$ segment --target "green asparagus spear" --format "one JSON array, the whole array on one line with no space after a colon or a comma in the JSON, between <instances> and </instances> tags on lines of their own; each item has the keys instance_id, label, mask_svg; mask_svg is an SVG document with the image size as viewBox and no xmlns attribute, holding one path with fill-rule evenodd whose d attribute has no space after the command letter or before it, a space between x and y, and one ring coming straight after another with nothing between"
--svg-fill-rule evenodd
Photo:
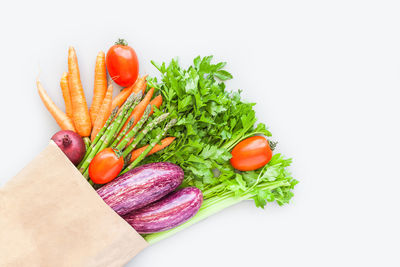
<instances>
[{"instance_id":1,"label":"green asparagus spear","mask_svg":"<svg viewBox=\"0 0 400 267\"><path fill-rule=\"evenodd\" d=\"M123 174L131 170L137 166L146 156L154 147L156 144L160 142L160 141L169 129L175 125L177 121L177 119L172 119L165 127L161 133L155 138L140 156L134 160L131 164L122 171L121 174Z\"/></svg>"},{"instance_id":2,"label":"green asparagus spear","mask_svg":"<svg viewBox=\"0 0 400 267\"><path fill-rule=\"evenodd\" d=\"M86 150L84 151L88 151L88 150L91 144L91 141L89 137L84 137L83 140L85 144L85 148Z\"/></svg>"},{"instance_id":3,"label":"green asparagus spear","mask_svg":"<svg viewBox=\"0 0 400 267\"><path fill-rule=\"evenodd\" d=\"M126 110L121 110L121 112L124 112L124 115L121 123L114 136L113 135L113 139L117 138L117 137L120 132L122 128L125 124L127 120L128 120L134 109L140 101L142 97L142 91L138 92L140 93L135 94L131 94L130 96L125 103L123 107ZM127 104L126 108L125 105L125 104Z\"/></svg>"},{"instance_id":4,"label":"green asparagus spear","mask_svg":"<svg viewBox=\"0 0 400 267\"><path fill-rule=\"evenodd\" d=\"M151 105L148 105L146 108L142 117L138 122L133 128L133 129L128 132L129 133L125 135L121 142L117 145L116 149L122 151L129 142L136 134L142 127L143 125L147 120L151 111Z\"/></svg>"},{"instance_id":5,"label":"green asparagus spear","mask_svg":"<svg viewBox=\"0 0 400 267\"><path fill-rule=\"evenodd\" d=\"M157 125L166 119L169 115L169 113L166 113L159 116L149 123L146 126L143 130L143 131L138 134L133 141L123 152L123 156L124 158L130 153L134 150L137 145L146 135L149 132Z\"/></svg>"},{"instance_id":6,"label":"green asparagus spear","mask_svg":"<svg viewBox=\"0 0 400 267\"><path fill-rule=\"evenodd\" d=\"M112 112L107 120L105 124L96 136L94 140L87 149L84 157L80 164L76 167L79 169L83 166L82 165L85 161L98 141L105 132L117 114L118 110L118 107L116 107Z\"/></svg>"},{"instance_id":7,"label":"green asparagus spear","mask_svg":"<svg viewBox=\"0 0 400 267\"><path fill-rule=\"evenodd\" d=\"M132 153L130 153L130 155L129 153L125 159L124 157L124 164L123 169L124 169L129 165L132 155Z\"/></svg>"},{"instance_id":8,"label":"green asparagus spear","mask_svg":"<svg viewBox=\"0 0 400 267\"><path fill-rule=\"evenodd\" d=\"M107 129L104 134L103 134L95 145L91 150L90 152L81 163L78 169L83 174L88 167L91 161L94 157L100 150L100 148L104 142L106 138L107 135L109 135L112 128L115 127L113 122Z\"/></svg>"},{"instance_id":9,"label":"green asparagus spear","mask_svg":"<svg viewBox=\"0 0 400 267\"><path fill-rule=\"evenodd\" d=\"M112 122L117 115L119 108L118 106L114 108L111 113L105 124L96 136L93 142L92 143L91 148L93 149L94 147L101 137L105 132Z\"/></svg>"},{"instance_id":10,"label":"green asparagus spear","mask_svg":"<svg viewBox=\"0 0 400 267\"><path fill-rule=\"evenodd\" d=\"M125 129L119 133L117 137L112 144L111 147L115 147L121 140L126 134L128 131L132 126L135 120L135 119L134 115L128 123L126 128L125 126Z\"/></svg>"}]
</instances>

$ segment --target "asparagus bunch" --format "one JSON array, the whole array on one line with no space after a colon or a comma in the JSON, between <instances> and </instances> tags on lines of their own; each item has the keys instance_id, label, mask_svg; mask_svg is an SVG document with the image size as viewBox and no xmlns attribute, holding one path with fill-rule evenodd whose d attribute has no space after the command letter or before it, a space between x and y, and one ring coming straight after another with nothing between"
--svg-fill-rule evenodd
<instances>
[{"instance_id":1,"label":"asparagus bunch","mask_svg":"<svg viewBox=\"0 0 400 267\"><path fill-rule=\"evenodd\" d=\"M134 109L142 98L142 93L140 92L137 94L132 94L127 100L119 111L117 106L113 111L104 126L99 132L92 143L88 145L88 148L84 158L78 166L79 170L87 180L89 177L88 168L91 162L97 153L108 147L112 147L121 152L125 162L123 173L124 173L132 169L139 164L156 144L160 142L161 139L172 126L176 123L176 119L171 120L165 127L161 133L156 137L142 154L131 163L129 164L132 152L143 138L152 130L169 116L169 113L162 114L151 121L147 123L151 112L151 105L148 105L139 121L135 125L136 119L134 116L127 122ZM89 182L94 185L92 181L89 178Z\"/></svg>"},{"instance_id":2,"label":"asparagus bunch","mask_svg":"<svg viewBox=\"0 0 400 267\"><path fill-rule=\"evenodd\" d=\"M118 135L128 119L132 113L134 109L140 101L143 95L141 91L135 95L133 94L127 99L127 103L130 100L134 102L129 106L129 109L128 106L126 112L122 117L123 119L117 129L113 137L114 140Z\"/></svg>"},{"instance_id":3,"label":"asparagus bunch","mask_svg":"<svg viewBox=\"0 0 400 267\"><path fill-rule=\"evenodd\" d=\"M145 127L142 132L139 133L132 142L132 143L128 145L129 146L125 148L122 155L125 158L135 149L137 145L146 135L148 133L157 125L159 124L166 119L169 115L169 113L166 113L161 115L156 118ZM159 142L158 140L157 144Z\"/></svg>"},{"instance_id":4,"label":"asparagus bunch","mask_svg":"<svg viewBox=\"0 0 400 267\"><path fill-rule=\"evenodd\" d=\"M160 141L169 129L175 125L177 121L176 119L172 119L171 121L167 123L167 124L163 130L150 144L141 155L137 158L120 173L123 174L131 170L137 166L147 155L154 147L156 144L160 142ZM160 117L163 115L159 116Z\"/></svg>"},{"instance_id":5,"label":"asparagus bunch","mask_svg":"<svg viewBox=\"0 0 400 267\"><path fill-rule=\"evenodd\" d=\"M116 147L117 150L122 151L125 147L131 140L142 127L147 120L149 116L151 110L151 106L149 104L146 108L144 113L142 117L139 121L129 132L129 133L124 136L122 140Z\"/></svg>"},{"instance_id":6,"label":"asparagus bunch","mask_svg":"<svg viewBox=\"0 0 400 267\"><path fill-rule=\"evenodd\" d=\"M88 178L88 167L91 161L97 153L110 145L113 140L114 135L118 134L118 130L122 128L132 112L134 108L139 102L143 94L139 93L140 94L132 94L127 100L122 107L120 111L110 123L107 128L107 124L102 128L92 144L92 149L86 153L87 155L81 163L78 170L82 173L85 178ZM110 120L111 116L110 117L108 120Z\"/></svg>"}]
</instances>

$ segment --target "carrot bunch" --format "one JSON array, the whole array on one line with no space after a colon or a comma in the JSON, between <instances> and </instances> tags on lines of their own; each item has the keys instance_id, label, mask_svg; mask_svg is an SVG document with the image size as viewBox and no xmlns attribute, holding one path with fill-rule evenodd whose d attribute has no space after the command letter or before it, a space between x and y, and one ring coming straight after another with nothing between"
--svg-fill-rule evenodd
<instances>
[{"instance_id":1,"label":"carrot bunch","mask_svg":"<svg viewBox=\"0 0 400 267\"><path fill-rule=\"evenodd\" d=\"M112 110L119 109L116 114L119 114L124 104L131 95L144 95L143 99L129 112L125 111L123 121L115 135L119 137L119 141L129 139L130 140L125 146L129 146L134 139L132 131L139 122L145 120L154 113L154 107L159 108L162 104L162 96L159 95L153 98L154 89L150 88L145 95L147 84L147 75L138 78L135 83L131 86L124 88L113 98L114 89L112 84L107 82L107 70L106 66L105 53L101 51L97 54L94 72L94 81L92 102L89 109L88 106L81 80L77 56L74 48L70 47L68 51L68 72L63 73L60 80L60 85L65 105L65 112L58 108L44 89L40 81L37 81L37 90L45 106L56 121L62 130L70 130L76 132L88 141L95 142L99 139L99 135L103 135L107 125L113 121L112 116L116 117ZM151 150L148 155L158 152L172 143L174 137L168 137L160 141L161 145L157 144ZM141 148L131 151L131 162L139 156L149 145ZM146 109L149 105L151 108L146 114ZM120 143L116 141L116 146ZM145 114L147 118L143 118Z\"/></svg>"}]
</instances>

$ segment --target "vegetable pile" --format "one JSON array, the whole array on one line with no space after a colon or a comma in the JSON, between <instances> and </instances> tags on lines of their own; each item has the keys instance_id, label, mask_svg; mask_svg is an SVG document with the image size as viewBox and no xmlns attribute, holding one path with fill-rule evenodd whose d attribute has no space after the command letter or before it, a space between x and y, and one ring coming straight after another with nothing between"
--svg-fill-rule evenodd
<instances>
[{"instance_id":1,"label":"vegetable pile","mask_svg":"<svg viewBox=\"0 0 400 267\"><path fill-rule=\"evenodd\" d=\"M120 39L107 53L99 52L96 59L93 101L89 109L83 92L75 50L70 47L68 55L68 73L63 73L60 84L65 102L66 112L61 111L50 99L38 80L37 85L40 97L63 131L55 135L60 147L108 205L151 243L159 241L225 208L244 200L253 199L256 206L264 208L267 203L276 201L279 205L288 204L293 195L292 190L297 183L288 170L292 160L273 152L277 144L269 140L271 135L264 123L257 123L254 104L243 101L239 92L226 90L225 81L234 78L224 69L226 62L212 63L212 56L195 58L192 65L186 68L181 67L175 58L168 64L151 62L159 71L161 77L138 76L139 65L135 51ZM114 85L107 81L107 69L112 81L124 87L113 99ZM66 130L73 137L73 146L63 137ZM84 139L76 137L74 131Z\"/></svg>"}]
</instances>

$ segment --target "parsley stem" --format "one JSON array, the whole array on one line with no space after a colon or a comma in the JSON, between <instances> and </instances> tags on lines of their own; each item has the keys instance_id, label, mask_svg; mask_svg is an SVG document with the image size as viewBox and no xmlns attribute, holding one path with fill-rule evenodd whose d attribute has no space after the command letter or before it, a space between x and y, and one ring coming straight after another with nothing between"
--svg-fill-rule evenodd
<instances>
[{"instance_id":1,"label":"parsley stem","mask_svg":"<svg viewBox=\"0 0 400 267\"><path fill-rule=\"evenodd\" d=\"M216 186L214 186L204 191L203 192L203 198L206 199L210 198L210 195L214 194L218 192L226 187L226 184L222 183Z\"/></svg>"}]
</instances>

